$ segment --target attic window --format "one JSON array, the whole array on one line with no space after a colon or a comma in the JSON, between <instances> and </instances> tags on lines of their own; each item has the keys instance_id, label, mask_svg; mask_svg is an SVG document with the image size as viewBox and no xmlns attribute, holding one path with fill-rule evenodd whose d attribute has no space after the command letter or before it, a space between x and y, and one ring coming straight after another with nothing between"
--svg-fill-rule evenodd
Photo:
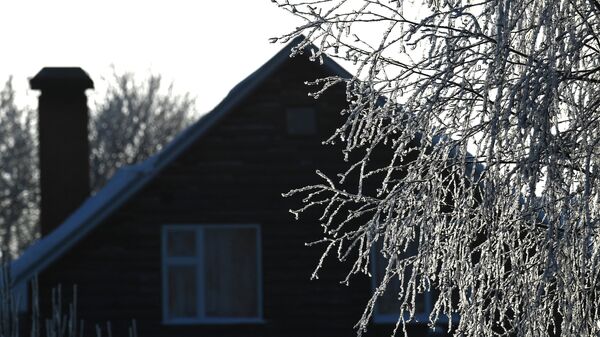
<instances>
[{"instance_id":1,"label":"attic window","mask_svg":"<svg viewBox=\"0 0 600 337\"><path fill-rule=\"evenodd\" d=\"M286 111L287 131L289 135L299 136L314 135L317 130L316 116L316 112L314 108L310 107L296 107L292 108L287 108Z\"/></svg>"},{"instance_id":2,"label":"attic window","mask_svg":"<svg viewBox=\"0 0 600 337\"><path fill-rule=\"evenodd\" d=\"M247 323L260 322L262 317L261 293L259 227L255 225L169 225L163 229L163 321L168 324L208 324Z\"/></svg>"}]
</instances>

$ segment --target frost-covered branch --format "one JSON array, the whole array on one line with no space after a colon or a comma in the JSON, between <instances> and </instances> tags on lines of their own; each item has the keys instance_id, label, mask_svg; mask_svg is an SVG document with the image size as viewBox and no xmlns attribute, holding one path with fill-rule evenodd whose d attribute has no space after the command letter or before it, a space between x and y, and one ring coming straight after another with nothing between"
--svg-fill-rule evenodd
<instances>
[{"instance_id":1,"label":"frost-covered branch","mask_svg":"<svg viewBox=\"0 0 600 337\"><path fill-rule=\"evenodd\" d=\"M132 73L114 74L106 93L101 93L99 98L95 103L91 115L90 137L92 178L92 189L96 190L102 187L105 183L120 166L140 162L156 152L182 129L189 124L194 113L194 98L189 94L175 94L172 85L165 86L160 75L151 75L143 79L136 78Z\"/></svg>"},{"instance_id":2,"label":"frost-covered branch","mask_svg":"<svg viewBox=\"0 0 600 337\"><path fill-rule=\"evenodd\" d=\"M597 303L600 286L600 195L598 188L600 127L598 110L600 103L600 49L599 30L600 6L594 0L470 1L425 0L421 2L372 0L274 1L284 9L304 19L304 24L278 40L287 41L302 34L306 38L294 50L301 51L311 43L317 46L312 59L319 60L325 55L354 63L356 77L349 79L329 79L315 84L344 83L349 104L342 113L347 119L328 141L343 141L348 170L334 178L321 175L325 183L289 192L305 199L297 214L311 208L320 209L326 253L341 260L354 259L349 275L368 272L372 250L388 259L386 271L357 327L360 333L366 329L377 299L394 277L400 281L398 312L414 313L416 295L436 288L440 293L430 317L433 322L442 315L459 314L456 333L471 336L547 336L550 332L590 336L600 334L600 315ZM409 247L416 247L416 254L404 254Z\"/></svg>"}]
</instances>

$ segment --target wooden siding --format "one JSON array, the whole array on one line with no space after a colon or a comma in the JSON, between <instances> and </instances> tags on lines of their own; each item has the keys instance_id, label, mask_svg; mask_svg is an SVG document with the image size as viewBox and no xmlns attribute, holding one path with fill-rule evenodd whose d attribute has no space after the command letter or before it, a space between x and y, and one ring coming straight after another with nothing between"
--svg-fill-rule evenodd
<instances>
[{"instance_id":1,"label":"wooden siding","mask_svg":"<svg viewBox=\"0 0 600 337\"><path fill-rule=\"evenodd\" d=\"M70 251L41 274L39 282L43 300L48 298L51 287L61 284L66 294L74 283L78 288L78 313L89 331L97 324L104 325L110 319L114 336L125 335L131 319L136 319L140 337L164 336L279 337L355 336L354 325L360 317L371 292L370 281L365 277L355 277L349 288L339 284L350 266L328 261L319 280L309 281L310 276L322 251L323 247L305 247L304 243L322 237L321 228L314 218L305 217L296 222L287 210L300 204L299 198L283 199L280 194L290 189L319 181L314 172L317 167L329 173L341 171L344 166L339 149L321 146L321 141L329 136L340 122L339 111L345 103L345 91L341 86L316 100L309 97L303 82L323 75L320 67L303 59L294 59L286 63L245 101L167 168L153 181ZM175 326L162 324L161 277L161 229L164 224L261 224L262 252L264 323L233 325L197 325ZM314 106L317 112L317 134L313 136L289 136L286 131L285 107ZM368 335L390 336L393 326L372 326ZM47 310L49 303L45 300L41 306Z\"/></svg>"}]
</instances>

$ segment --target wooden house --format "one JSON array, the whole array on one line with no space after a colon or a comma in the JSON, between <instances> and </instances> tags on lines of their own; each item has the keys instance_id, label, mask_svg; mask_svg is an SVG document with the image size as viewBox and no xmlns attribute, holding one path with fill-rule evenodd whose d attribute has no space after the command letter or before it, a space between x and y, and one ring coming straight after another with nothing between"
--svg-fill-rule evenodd
<instances>
[{"instance_id":1,"label":"wooden house","mask_svg":"<svg viewBox=\"0 0 600 337\"><path fill-rule=\"evenodd\" d=\"M15 287L22 289L37 274L42 315L50 311L51 290L61 284L63 296L69 297L73 285L77 285L77 312L88 330L110 321L114 335L124 334L135 318L139 336L302 337L348 337L357 334L354 329L372 292L372 281L365 276L355 278L349 287L340 284L350 266L329 262L318 281L308 280L322 252L322 247L306 247L304 243L320 239L323 231L314 218L305 217L296 222L287 210L298 206L298 200L285 199L280 195L290 189L317 182L316 168L331 173L343 171L345 164L339 149L321 145L342 121L339 111L346 105L345 87L337 86L317 100L309 97L305 81L329 75L352 76L329 58L321 66L303 56L289 58L292 42L235 87L215 109L201 118L148 160L119 170L103 189L88 198L89 190L85 90L94 85L80 68L46 68L31 80L32 88L40 90L40 149L42 189L42 238L12 264L11 271ZM368 335L390 336L398 314L390 305L378 307ZM426 336L431 334L423 322L409 325L409 336ZM426 317L432 301L425 296L422 303L422 316Z\"/></svg>"}]
</instances>

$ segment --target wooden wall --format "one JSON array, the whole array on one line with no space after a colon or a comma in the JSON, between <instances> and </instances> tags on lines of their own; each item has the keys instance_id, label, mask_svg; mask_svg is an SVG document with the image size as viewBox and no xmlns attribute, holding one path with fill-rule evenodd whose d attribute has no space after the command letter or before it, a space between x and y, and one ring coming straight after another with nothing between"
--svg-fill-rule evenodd
<instances>
[{"instance_id":1,"label":"wooden wall","mask_svg":"<svg viewBox=\"0 0 600 337\"><path fill-rule=\"evenodd\" d=\"M370 281L365 277L356 277L349 287L339 284L350 266L334 262L328 263L319 280L309 281L310 276L322 251L322 247L305 247L304 243L322 238L321 228L315 218L304 218L295 222L288 209L300 206L299 198L283 199L280 194L290 189L319 181L314 171L318 167L327 172L340 172L344 166L340 150L322 146L321 141L329 136L341 121L339 113L345 103L345 92L342 86L316 100L307 96L307 89L303 82L324 74L319 66L302 59L294 59L285 64L245 101L126 204L63 257L40 275L40 287L45 300L51 288L61 283L64 292L76 283L78 287L79 317L85 320L86 330L110 320L114 336L125 335L130 321L135 317L140 337L162 336L277 337L355 336L354 328L371 293ZM171 326L161 324L161 227L166 224L220 224L256 223L261 225L262 238L263 296L264 324ZM289 136L286 131L285 107L313 106L317 109L318 133L314 136ZM390 336L393 326L373 326L368 335ZM47 308L48 300L41 305Z\"/></svg>"}]
</instances>

